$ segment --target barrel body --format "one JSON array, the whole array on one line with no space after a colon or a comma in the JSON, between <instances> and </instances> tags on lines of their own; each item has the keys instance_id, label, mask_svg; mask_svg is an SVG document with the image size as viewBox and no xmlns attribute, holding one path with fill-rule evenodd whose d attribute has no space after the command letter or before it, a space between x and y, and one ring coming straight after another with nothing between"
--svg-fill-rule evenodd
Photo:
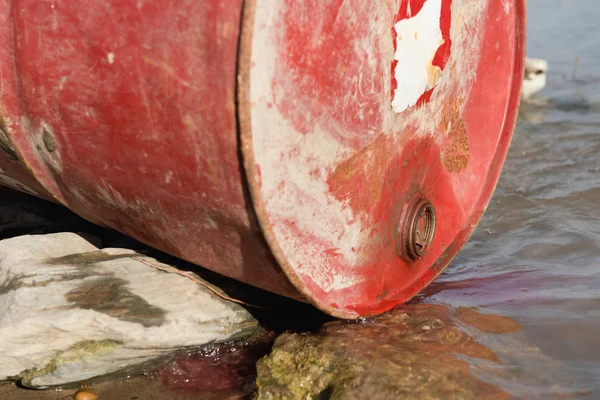
<instances>
[{"instance_id":1,"label":"barrel body","mask_svg":"<svg viewBox=\"0 0 600 400\"><path fill-rule=\"evenodd\" d=\"M0 183L62 204L91 221L114 228L156 248L238 280L313 304L332 315L350 318L382 312L412 297L444 270L472 233L492 194L510 141L518 108L524 56L524 1L454 0L339 1L335 0L130 1L48 2L13 0L0 4L0 124Z\"/></svg>"}]
</instances>

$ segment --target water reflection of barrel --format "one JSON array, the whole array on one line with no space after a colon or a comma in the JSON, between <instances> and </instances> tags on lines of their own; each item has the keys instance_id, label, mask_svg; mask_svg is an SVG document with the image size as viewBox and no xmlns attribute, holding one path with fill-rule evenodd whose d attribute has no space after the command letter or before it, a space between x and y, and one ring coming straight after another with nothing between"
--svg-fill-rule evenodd
<instances>
[{"instance_id":1,"label":"water reflection of barrel","mask_svg":"<svg viewBox=\"0 0 600 400\"><path fill-rule=\"evenodd\" d=\"M91 221L112 227L157 248L239 280L294 298L306 299L330 314L349 318L382 312L412 297L445 268L471 234L493 192L513 131L522 78L524 41L524 1L404 0L394 2L282 1L235 1L226 7L216 0L172 5L170 1L92 1L83 8L74 3L25 1L5 3L0 9L1 87L0 182L63 204Z\"/></svg>"}]
</instances>

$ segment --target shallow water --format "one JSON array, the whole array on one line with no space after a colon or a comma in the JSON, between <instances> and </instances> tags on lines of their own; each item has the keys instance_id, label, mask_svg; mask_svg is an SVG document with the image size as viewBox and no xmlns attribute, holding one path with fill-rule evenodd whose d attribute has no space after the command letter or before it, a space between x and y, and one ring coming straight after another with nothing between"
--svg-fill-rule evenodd
<instances>
[{"instance_id":1,"label":"shallow water","mask_svg":"<svg viewBox=\"0 0 600 400\"><path fill-rule=\"evenodd\" d=\"M594 0L528 0L528 56L547 58L550 68L547 87L539 95L549 99L548 105L523 105L509 154L494 196L476 232L450 268L427 291L420 300L427 303L436 302L457 306L479 307L482 312L509 317L521 325L523 331L509 335L488 335L476 329L469 332L503 359L503 366L471 360L473 374L515 396L526 398L551 398L575 395L587 398L600 398L600 212L600 62L600 8ZM581 58L575 79L572 78L575 57Z\"/></svg>"}]
</instances>

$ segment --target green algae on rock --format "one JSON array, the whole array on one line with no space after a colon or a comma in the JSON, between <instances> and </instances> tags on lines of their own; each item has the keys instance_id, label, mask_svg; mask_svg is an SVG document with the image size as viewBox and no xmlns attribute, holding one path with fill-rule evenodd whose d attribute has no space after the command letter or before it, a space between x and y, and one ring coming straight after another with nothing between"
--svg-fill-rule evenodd
<instances>
[{"instance_id":1,"label":"green algae on rock","mask_svg":"<svg viewBox=\"0 0 600 400\"><path fill-rule=\"evenodd\" d=\"M43 365L24 372L21 376L21 383L25 386L33 388L44 386L43 381L48 380L48 376L64 372L59 370L64 364L71 367L76 364L91 360L95 357L114 350L123 342L108 340L91 340L79 342L74 344L64 351L60 351Z\"/></svg>"},{"instance_id":2,"label":"green algae on rock","mask_svg":"<svg viewBox=\"0 0 600 400\"><path fill-rule=\"evenodd\" d=\"M328 323L315 335L283 334L276 340L271 354L259 361L257 367L257 399L264 400L287 399L390 399L394 398L415 399L459 398L464 399L503 399L511 397L494 386L480 380L471 374L469 365L462 357L473 357L497 364L502 364L494 352L476 341L459 326L458 313L442 305L434 304L412 304L367 321L351 323L340 321ZM470 309L468 313L470 321L477 320L477 314L488 323L508 328L495 330L501 333L515 332L519 326L506 318L482 314Z\"/></svg>"}]
</instances>

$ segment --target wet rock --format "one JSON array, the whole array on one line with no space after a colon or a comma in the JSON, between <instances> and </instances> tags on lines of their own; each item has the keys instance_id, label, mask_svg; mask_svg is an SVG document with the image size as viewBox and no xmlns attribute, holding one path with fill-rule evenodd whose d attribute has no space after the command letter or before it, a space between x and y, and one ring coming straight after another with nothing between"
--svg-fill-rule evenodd
<instances>
[{"instance_id":1,"label":"wet rock","mask_svg":"<svg viewBox=\"0 0 600 400\"><path fill-rule=\"evenodd\" d=\"M517 332L521 328L515 322L503 317L482 314L473 309L462 309L454 310L439 304L412 304L367 321L352 323L338 321L325 324L315 335L297 334L284 334L277 338L271 354L257 363L257 399L390 399L394 398L413 399L457 398L464 399L498 399L511 398L508 394L471 374L468 358L476 358L495 365L502 363L493 351L479 343L467 333L468 329L484 328L491 334L505 334Z\"/></svg>"},{"instance_id":2,"label":"wet rock","mask_svg":"<svg viewBox=\"0 0 600 400\"><path fill-rule=\"evenodd\" d=\"M256 320L240 306L225 299L218 289L190 274L183 276L173 268L130 250L118 249L99 249L81 236L71 233L23 236L0 241L0 368L0 379L20 378L27 387L39 388L75 382L107 374L140 372L135 369L154 360L160 360L177 350L248 337L259 327Z\"/></svg>"},{"instance_id":3,"label":"wet rock","mask_svg":"<svg viewBox=\"0 0 600 400\"><path fill-rule=\"evenodd\" d=\"M243 398L251 395L254 391L254 384L256 376L256 362L268 353L276 336L275 331L260 330L258 333L247 339L233 343L207 346L199 351L190 353L180 357L154 373L149 375L160 380L166 388L172 389L171 399L176 394L202 394L202 399L207 400L214 399Z\"/></svg>"}]
</instances>

